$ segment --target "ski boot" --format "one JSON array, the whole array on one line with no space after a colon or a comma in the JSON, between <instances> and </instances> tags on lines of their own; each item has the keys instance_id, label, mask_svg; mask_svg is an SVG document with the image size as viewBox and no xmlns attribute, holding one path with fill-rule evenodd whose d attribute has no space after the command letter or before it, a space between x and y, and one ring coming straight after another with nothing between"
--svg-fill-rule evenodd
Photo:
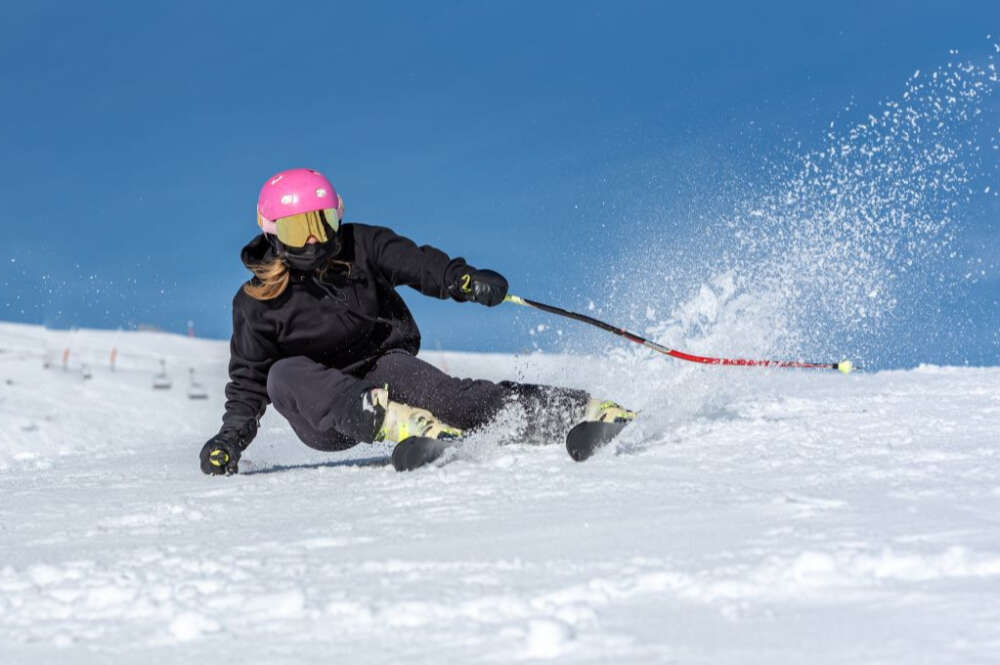
<instances>
[{"instance_id":1,"label":"ski boot","mask_svg":"<svg viewBox=\"0 0 1000 665\"><path fill-rule=\"evenodd\" d=\"M585 461L599 448L605 445L617 436L624 427L636 417L636 412L625 409L614 402L591 399L587 404L582 421L572 428L567 436L566 445L567 451L575 461Z\"/></svg>"},{"instance_id":2,"label":"ski boot","mask_svg":"<svg viewBox=\"0 0 1000 665\"><path fill-rule=\"evenodd\" d=\"M603 401L592 397L589 401L586 407L583 418L583 422L624 423L630 422L636 418L636 412L624 408L615 402L609 401Z\"/></svg>"},{"instance_id":3,"label":"ski boot","mask_svg":"<svg viewBox=\"0 0 1000 665\"><path fill-rule=\"evenodd\" d=\"M364 408L381 414L381 418L376 417L377 428L374 441L389 441L397 443L412 437L419 437L435 439L453 439L461 436L462 431L443 422L427 410L390 400L387 388L371 390L364 398Z\"/></svg>"}]
</instances>

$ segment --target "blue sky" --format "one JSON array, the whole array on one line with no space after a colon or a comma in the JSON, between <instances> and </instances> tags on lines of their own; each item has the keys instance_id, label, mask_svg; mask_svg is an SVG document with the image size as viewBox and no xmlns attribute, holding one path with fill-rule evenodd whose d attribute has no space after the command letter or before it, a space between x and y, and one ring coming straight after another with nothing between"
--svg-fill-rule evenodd
<instances>
[{"instance_id":1,"label":"blue sky","mask_svg":"<svg viewBox=\"0 0 1000 665\"><path fill-rule=\"evenodd\" d=\"M514 292L574 308L597 302L602 315L629 324L647 299L664 308L684 292L659 286L701 279L690 270L672 283L672 265L639 265L648 280L633 281L638 257L659 246L699 251L698 230L740 206L744 191L767 191L767 169L794 151L819 148L830 121L865 112L898 93L914 70L940 67L953 49L980 63L994 51L987 33L1000 32L1000 6L995 2L864 3L468 2L388 3L21 3L5 8L5 38L0 45L3 147L0 157L0 195L10 233L0 256L1 318L58 326L118 327L151 324L181 332L190 318L203 336L228 337L231 298L246 274L238 259L239 248L256 233L253 212L257 190L267 175L287 167L308 166L325 171L346 200L348 219L381 224L508 276ZM917 319L903 317L879 340L887 366L924 361L1000 363L997 273L991 266L981 281L926 288ZM406 293L430 347L516 351L540 342L526 331L546 318L504 307L493 310L442 303ZM998 258L997 206L988 199L971 201L956 213L959 249L993 267ZM997 158L990 153L976 171L988 180ZM988 126L1000 127L995 99L986 112Z\"/></svg>"}]
</instances>

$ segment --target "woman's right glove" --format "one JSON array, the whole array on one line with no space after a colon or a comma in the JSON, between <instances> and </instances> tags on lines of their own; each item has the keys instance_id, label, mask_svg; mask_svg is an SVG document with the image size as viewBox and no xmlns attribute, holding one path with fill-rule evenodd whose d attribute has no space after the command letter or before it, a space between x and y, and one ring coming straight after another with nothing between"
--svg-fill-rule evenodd
<instances>
[{"instance_id":1,"label":"woman's right glove","mask_svg":"<svg viewBox=\"0 0 1000 665\"><path fill-rule=\"evenodd\" d=\"M238 463L242 452L237 433L232 431L218 433L203 446L200 455L201 470L205 473L211 475L230 475L238 473Z\"/></svg>"},{"instance_id":2,"label":"woman's right glove","mask_svg":"<svg viewBox=\"0 0 1000 665\"><path fill-rule=\"evenodd\" d=\"M503 276L493 270L468 270L457 277L456 281L451 284L449 290L452 297L460 302L471 301L491 307L501 304L508 292L508 282Z\"/></svg>"}]
</instances>

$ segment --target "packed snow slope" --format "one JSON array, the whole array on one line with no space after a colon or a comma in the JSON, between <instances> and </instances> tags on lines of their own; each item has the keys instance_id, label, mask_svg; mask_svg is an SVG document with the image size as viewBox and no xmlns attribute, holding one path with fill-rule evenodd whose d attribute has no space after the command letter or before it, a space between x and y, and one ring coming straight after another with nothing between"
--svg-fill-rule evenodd
<instances>
[{"instance_id":1,"label":"packed snow slope","mask_svg":"<svg viewBox=\"0 0 1000 665\"><path fill-rule=\"evenodd\" d=\"M426 358L456 374L576 385L643 410L640 418L616 443L581 465L570 460L562 446L492 445L490 431L475 439L463 455L441 466L399 475L387 465L388 445L361 445L340 455L314 452L299 443L281 416L269 411L237 477L205 477L198 468L197 451L219 426L227 345L155 333L53 332L26 325L0 326L0 651L1 663L386 663L499 663L542 660L571 663L983 663L1000 661L1000 368L930 368L852 375L696 367L640 353L609 358L431 353ZM190 367L210 396L201 401L187 398ZM168 390L151 389L162 359L174 386Z\"/></svg>"}]
</instances>

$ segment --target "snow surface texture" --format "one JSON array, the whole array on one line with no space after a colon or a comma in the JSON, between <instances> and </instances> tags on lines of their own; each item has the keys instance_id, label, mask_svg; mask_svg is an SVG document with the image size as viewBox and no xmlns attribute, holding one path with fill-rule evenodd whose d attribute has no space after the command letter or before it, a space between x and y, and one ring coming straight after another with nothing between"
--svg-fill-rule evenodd
<instances>
[{"instance_id":1,"label":"snow surface texture","mask_svg":"<svg viewBox=\"0 0 1000 665\"><path fill-rule=\"evenodd\" d=\"M388 464L388 445L364 445L340 454L320 454L299 443L282 418L270 410L236 477L208 478L198 470L197 452L219 424L227 345L154 333L52 332L29 326L0 323L0 663L212 662L495 663L526 661L617 663L971 663L1000 661L1000 472L996 444L1000 410L1000 369L933 368L854 375L694 367L643 352L606 358L429 353L426 358L456 374L579 385L644 411L618 442L581 465L571 461L561 445L495 447L484 433L463 456L442 466L399 475ZM187 399L188 367L208 389L208 400ZM169 391L151 389L162 356L175 385ZM111 347L119 349L117 372L107 368ZM82 379L80 362L91 365L92 379ZM63 371L62 350L72 349Z\"/></svg>"}]
</instances>

